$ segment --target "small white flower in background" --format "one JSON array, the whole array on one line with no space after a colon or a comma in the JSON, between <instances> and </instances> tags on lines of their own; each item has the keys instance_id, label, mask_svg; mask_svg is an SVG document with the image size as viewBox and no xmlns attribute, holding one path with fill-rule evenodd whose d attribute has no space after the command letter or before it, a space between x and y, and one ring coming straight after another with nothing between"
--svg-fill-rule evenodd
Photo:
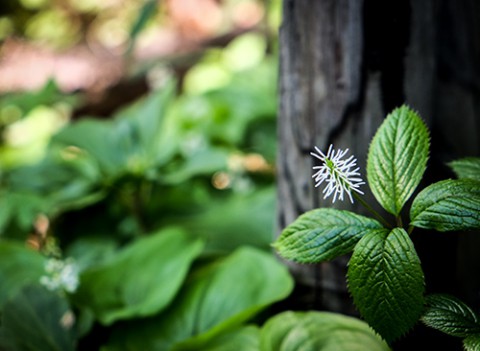
<instances>
[{"instance_id":1,"label":"small white flower in background","mask_svg":"<svg viewBox=\"0 0 480 351\"><path fill-rule=\"evenodd\" d=\"M323 189L324 199L333 194L333 203L338 199L343 201L345 192L349 197L353 204L352 191L362 194L364 193L359 189L359 186L366 183L360 178L359 167L355 168L357 160L353 156L343 159L349 150L337 150L333 149L333 145L330 145L326 156L318 147L314 147L316 152L311 152L311 155L318 159L323 163L319 166L314 166L313 169L318 171L312 176L316 182L315 186L317 187L325 182L326 184L324 191Z\"/></svg>"},{"instance_id":2,"label":"small white flower in background","mask_svg":"<svg viewBox=\"0 0 480 351\"><path fill-rule=\"evenodd\" d=\"M45 268L46 274L40 278L40 283L48 289L52 291L57 290L62 290L71 293L75 292L79 284L79 271L77 266L72 259L63 260L51 258L46 261Z\"/></svg>"}]
</instances>

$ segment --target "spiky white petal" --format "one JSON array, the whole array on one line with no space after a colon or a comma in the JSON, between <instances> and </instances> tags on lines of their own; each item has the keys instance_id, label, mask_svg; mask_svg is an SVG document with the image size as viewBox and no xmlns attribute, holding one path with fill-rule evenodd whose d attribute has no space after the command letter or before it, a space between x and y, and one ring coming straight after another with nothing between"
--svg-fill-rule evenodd
<instances>
[{"instance_id":1,"label":"spiky white petal","mask_svg":"<svg viewBox=\"0 0 480 351\"><path fill-rule=\"evenodd\" d=\"M315 152L311 152L311 155L320 160L321 166L314 166L313 169L316 170L312 177L315 181L315 187L319 187L322 183L326 183L323 193L325 199L333 194L333 203L338 199L343 201L345 192L353 204L352 191L362 194L364 193L358 188L365 183L360 177L359 168L355 166L357 161L353 156L343 159L347 154L350 149L340 150L336 150L330 145L326 155L315 145Z\"/></svg>"}]
</instances>

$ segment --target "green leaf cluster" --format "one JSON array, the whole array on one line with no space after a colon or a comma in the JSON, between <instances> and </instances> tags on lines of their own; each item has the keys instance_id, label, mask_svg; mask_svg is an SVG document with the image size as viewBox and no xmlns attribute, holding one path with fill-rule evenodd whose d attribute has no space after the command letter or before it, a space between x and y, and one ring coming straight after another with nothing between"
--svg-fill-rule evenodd
<instances>
[{"instance_id":1,"label":"green leaf cluster","mask_svg":"<svg viewBox=\"0 0 480 351\"><path fill-rule=\"evenodd\" d=\"M91 310L102 323L108 325L117 320L151 315L166 307L171 301L182 284L193 261L202 251L202 242L189 236L181 230L175 229L167 229L138 240L133 243L102 264L86 269L81 275L81 284L74 297L76 304Z\"/></svg>"},{"instance_id":2,"label":"green leaf cluster","mask_svg":"<svg viewBox=\"0 0 480 351\"><path fill-rule=\"evenodd\" d=\"M252 318L272 303L285 298L293 289L293 281L284 266L271 254L249 247L240 248L229 255L216 259L198 260L199 241L173 228L137 241L117 251L112 252L104 260L93 259L82 266L80 289L71 297L48 291L38 284L45 258L37 252L15 243L0 244L4 260L0 262L0 273L2 277L16 273L16 281L10 280L2 291L11 291L3 300L0 333L0 346L10 350L77 350L80 335L88 333L95 320L109 325L110 335L102 350L193 350L214 351L244 350L259 351L296 349L300 345L312 350L389 350L388 345L363 322L354 318L326 312L284 312L269 318L265 323L253 324ZM190 266L186 275L178 277L169 271L177 271L186 265ZM98 252L110 252L109 245L95 242ZM31 265L39 271L28 272ZM171 278L183 280L179 284ZM84 241L82 247L89 246Z\"/></svg>"},{"instance_id":3,"label":"green leaf cluster","mask_svg":"<svg viewBox=\"0 0 480 351\"><path fill-rule=\"evenodd\" d=\"M225 259L200 267L192 273L175 299L164 312L152 318L141 321L133 321L118 329L112 336L111 344L112 350L129 350L146 349L150 350L189 349L196 349L196 345L201 345L232 329L237 328L269 304L286 297L293 287L292 282L285 268L277 262L273 256L250 248L240 248Z\"/></svg>"},{"instance_id":4,"label":"green leaf cluster","mask_svg":"<svg viewBox=\"0 0 480 351\"><path fill-rule=\"evenodd\" d=\"M383 209L394 217L394 222L388 221L375 211L373 213L378 221L346 211L334 209L316 209L305 213L285 228L273 246L283 258L301 263L317 263L330 260L353 251L348 267L348 288L361 315L387 342L391 342L409 331L421 317L424 306L424 277L420 261L410 236L414 227L444 231L480 229L480 160L472 158L452 162L450 166L461 179L443 181L430 185L416 195L410 209L410 223L404 228L404 207L415 193L426 169L430 145L428 129L418 114L407 106L403 106L391 112L376 132L370 145L367 162L367 177L370 190Z\"/></svg>"},{"instance_id":5,"label":"green leaf cluster","mask_svg":"<svg viewBox=\"0 0 480 351\"><path fill-rule=\"evenodd\" d=\"M0 349L21 351L32 350L75 350L76 333L73 327L74 316L70 309L70 303L63 297L56 293L50 292L40 286L40 279L45 273L44 267L47 260L43 255L16 242L2 241L0 245L0 304L1 308L0 327Z\"/></svg>"},{"instance_id":6,"label":"green leaf cluster","mask_svg":"<svg viewBox=\"0 0 480 351\"><path fill-rule=\"evenodd\" d=\"M389 346L364 322L355 318L327 312L302 312L286 311L278 314L268 319L262 326L250 325L239 327L232 326L228 331L213 335L204 335L199 338L193 338L177 344L170 348L159 340L154 344L142 343L141 335L136 338L136 343L122 339L118 339L116 344L110 345L104 350L110 351L133 350L148 348L150 350L201 351L232 351L241 349L247 351L287 351L291 350L342 351L368 350L375 351L390 351ZM135 328L137 332L144 329Z\"/></svg>"},{"instance_id":7,"label":"green leaf cluster","mask_svg":"<svg viewBox=\"0 0 480 351\"><path fill-rule=\"evenodd\" d=\"M198 93L175 96L176 84L172 81L107 118L84 116L67 124L51 138L44 156L39 155L34 162L13 164L3 170L0 176L0 236L23 239L40 213L51 219L65 218L57 228L59 232L69 232L67 241L81 237L88 233L92 236L114 232L126 239L172 224L193 228L197 235L207 237L207 245L216 250L228 251L234 245L251 244L267 248L271 240L273 228L273 171L252 171L243 165L237 166L232 163L232 157L248 157L247 151L262 158L270 168L275 158L275 63L263 62L257 66L231 74L231 82L221 88ZM253 225L256 236L244 236L241 227L235 226L232 240L214 240L220 235L211 217L214 210L220 211L216 220L226 224L239 218L228 208L252 201L270 206L267 210L243 211L244 215L258 217L262 224ZM225 191L221 192L212 187L212 178L217 175L226 178ZM88 213L89 221L77 221L78 213L89 212L91 208L97 209ZM199 226L189 225L198 221ZM68 222L68 229L62 226Z\"/></svg>"},{"instance_id":8,"label":"green leaf cluster","mask_svg":"<svg viewBox=\"0 0 480 351\"><path fill-rule=\"evenodd\" d=\"M275 63L270 61L231 74L231 82L222 88L176 96L176 85L172 82L106 118L85 116L68 123L54 135L33 163L17 162L3 168L0 177L0 314L0 349L17 350L72 350L93 342L92 349L110 349L130 347L136 350L160 342L159 349L235 349L239 343L259 349L259 334L260 312L287 296L293 289L293 282L287 270L268 249L272 239L275 202L272 165L275 155ZM72 257L80 270L80 285L74 293L48 291L39 282L44 275L48 255ZM37 245L37 251L24 247L27 240ZM223 187L214 187L217 178L227 180ZM127 326L145 337L139 339ZM121 344L122 338L128 339L128 344Z\"/></svg>"},{"instance_id":9,"label":"green leaf cluster","mask_svg":"<svg viewBox=\"0 0 480 351\"><path fill-rule=\"evenodd\" d=\"M270 253L249 247L237 249L229 255L216 258L198 260L203 244L177 228L161 231L143 239L138 240L115 252L102 262L92 261L82 267L79 289L71 296L48 291L38 283L44 274L45 258L37 252L23 247L17 243L1 243L0 277L2 277L2 323L0 327L0 346L13 350L32 350L32 345L37 345L35 350L73 350L80 336L90 331L96 321L108 326L111 336L104 348L115 350L146 349L153 350L196 349L197 345L221 345L231 343L227 337L235 329L250 331L244 337L242 333L237 337L251 339L250 330L246 323L271 304L286 297L293 289L293 281L285 267ZM257 343L256 336L251 342Z\"/></svg>"}]
</instances>

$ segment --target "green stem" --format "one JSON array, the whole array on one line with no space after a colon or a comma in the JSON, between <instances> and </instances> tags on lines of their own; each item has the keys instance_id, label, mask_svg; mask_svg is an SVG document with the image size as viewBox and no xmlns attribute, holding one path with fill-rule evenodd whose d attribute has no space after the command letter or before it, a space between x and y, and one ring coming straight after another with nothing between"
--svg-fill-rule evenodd
<instances>
[{"instance_id":1,"label":"green stem","mask_svg":"<svg viewBox=\"0 0 480 351\"><path fill-rule=\"evenodd\" d=\"M382 224L388 228L393 228L393 226L387 221L375 210L366 202L355 192L352 192L355 199L359 201L365 208L373 214L375 218L379 220Z\"/></svg>"},{"instance_id":2,"label":"green stem","mask_svg":"<svg viewBox=\"0 0 480 351\"><path fill-rule=\"evenodd\" d=\"M403 223L400 215L398 215L397 217L396 215L396 219L397 225L398 227L403 228Z\"/></svg>"}]
</instances>

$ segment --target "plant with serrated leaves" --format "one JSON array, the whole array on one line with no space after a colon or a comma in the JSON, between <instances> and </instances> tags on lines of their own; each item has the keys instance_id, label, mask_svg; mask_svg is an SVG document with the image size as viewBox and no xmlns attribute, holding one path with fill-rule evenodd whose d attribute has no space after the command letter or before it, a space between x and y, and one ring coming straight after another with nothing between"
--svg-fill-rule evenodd
<instances>
[{"instance_id":1,"label":"plant with serrated leaves","mask_svg":"<svg viewBox=\"0 0 480 351\"><path fill-rule=\"evenodd\" d=\"M424 309L425 280L420 261L410 236L415 228L431 229L441 231L466 230L480 228L480 160L471 158L453 162L449 164L460 179L439 181L420 191L413 200L409 213L409 223L404 224L402 218L406 203L411 198L421 181L427 166L430 140L428 129L418 114L407 106L402 106L389 114L377 131L370 145L367 161L367 180L371 191L381 207L394 217L390 221L376 211L360 197L359 185L364 184L359 177L359 168L354 168L356 160L351 157L345 160L341 159L347 151L329 149L326 155L318 149L312 155L321 161L322 165L313 167L316 171L314 176L316 184L326 183L324 195L342 199L344 193L362 203L376 218L371 218L343 210L331 208L320 208L306 212L285 228L273 246L283 258L301 263L319 263L352 252L347 271L348 287L355 304L363 318L389 343L408 332L420 318ZM466 338L465 345L480 345L478 333ZM467 346L473 351L478 346Z\"/></svg>"}]
</instances>

